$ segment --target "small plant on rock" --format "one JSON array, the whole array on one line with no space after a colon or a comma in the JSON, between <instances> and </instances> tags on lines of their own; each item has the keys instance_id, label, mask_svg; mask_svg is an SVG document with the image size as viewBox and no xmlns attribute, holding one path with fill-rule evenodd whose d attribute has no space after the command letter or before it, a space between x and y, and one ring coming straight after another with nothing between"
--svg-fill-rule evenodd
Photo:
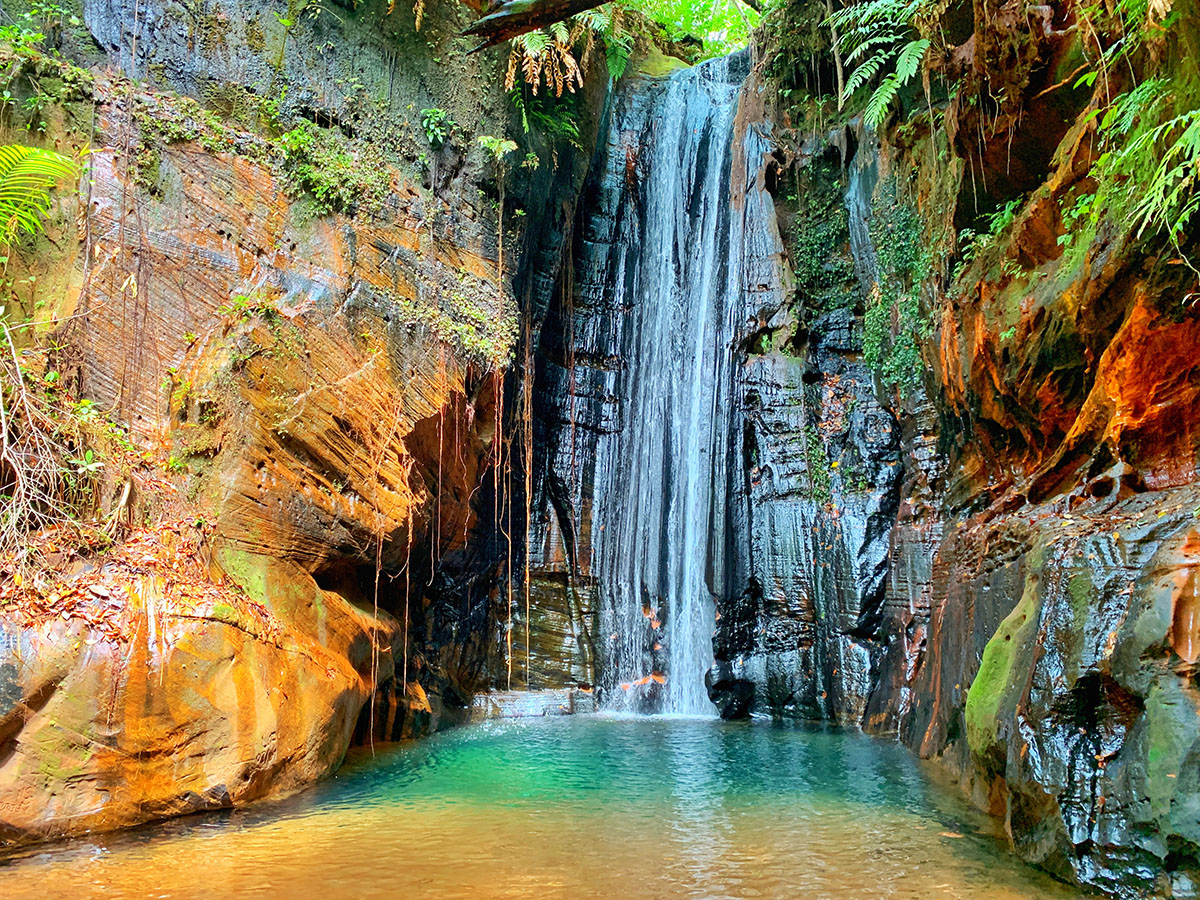
<instances>
[{"instance_id":1,"label":"small plant on rock","mask_svg":"<svg viewBox=\"0 0 1200 900\"><path fill-rule=\"evenodd\" d=\"M454 124L445 110L440 108L427 108L420 111L420 120L421 126L432 148L438 151L447 141Z\"/></svg>"}]
</instances>

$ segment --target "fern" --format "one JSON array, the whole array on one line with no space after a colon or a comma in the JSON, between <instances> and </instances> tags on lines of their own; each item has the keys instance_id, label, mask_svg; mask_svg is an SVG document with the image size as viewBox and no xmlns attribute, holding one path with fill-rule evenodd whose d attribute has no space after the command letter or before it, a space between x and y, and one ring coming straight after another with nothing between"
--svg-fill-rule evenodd
<instances>
[{"instance_id":1,"label":"fern","mask_svg":"<svg viewBox=\"0 0 1200 900\"><path fill-rule=\"evenodd\" d=\"M885 121L889 107L902 85L902 83L894 73L886 76L870 97L864 110L864 121L871 129L876 129Z\"/></svg>"},{"instance_id":2,"label":"fern","mask_svg":"<svg viewBox=\"0 0 1200 900\"><path fill-rule=\"evenodd\" d=\"M898 40L902 39L905 35L890 30L888 33L871 36L856 46L846 55L844 62L848 64L853 62L870 49L879 46L893 47ZM873 61L882 62L882 56L874 56Z\"/></svg>"},{"instance_id":3,"label":"fern","mask_svg":"<svg viewBox=\"0 0 1200 900\"><path fill-rule=\"evenodd\" d=\"M1151 77L1110 100L1097 88L1096 108L1087 119L1097 118L1101 151L1088 175L1096 181L1095 197L1086 208L1086 219L1094 231L1104 219L1124 223L1130 235L1137 239L1152 233L1164 235L1187 264L1197 267L1183 247L1188 229L1200 209L1200 88L1190 74L1178 73L1171 77ZM1117 7L1125 35L1119 54L1109 54L1115 60L1140 43L1154 41L1162 48L1169 45L1181 20L1166 0L1120 0ZM1080 254L1088 242L1070 242Z\"/></svg>"},{"instance_id":4,"label":"fern","mask_svg":"<svg viewBox=\"0 0 1200 900\"><path fill-rule=\"evenodd\" d=\"M555 22L543 29L528 32L513 39L505 82L505 90L511 90L515 86L517 68L535 96L543 83L558 97L562 96L564 89L572 93L583 84L583 73L573 51L583 34L585 27L578 23L573 31L565 22Z\"/></svg>"},{"instance_id":5,"label":"fern","mask_svg":"<svg viewBox=\"0 0 1200 900\"><path fill-rule=\"evenodd\" d=\"M21 232L36 234L43 229L42 217L50 208L50 189L63 179L77 177L78 165L74 160L53 151L16 145L0 145L0 244L10 244Z\"/></svg>"},{"instance_id":6,"label":"fern","mask_svg":"<svg viewBox=\"0 0 1200 900\"><path fill-rule=\"evenodd\" d=\"M910 80L916 75L930 45L930 41L926 38L908 42L901 50L896 60L895 69L895 76L902 84Z\"/></svg>"},{"instance_id":7,"label":"fern","mask_svg":"<svg viewBox=\"0 0 1200 900\"><path fill-rule=\"evenodd\" d=\"M1150 152L1157 156L1157 148L1168 141L1148 182L1140 186L1141 199L1134 208L1134 217L1139 237L1149 228L1164 231L1176 245L1200 203L1197 179L1200 166L1200 110L1191 110L1160 125L1133 142L1127 152L1134 154ZM1177 132L1179 137L1169 140Z\"/></svg>"},{"instance_id":8,"label":"fern","mask_svg":"<svg viewBox=\"0 0 1200 900\"><path fill-rule=\"evenodd\" d=\"M886 56L878 55L867 60L856 68L847 79L843 92L843 99L850 97L862 86L873 80L886 61Z\"/></svg>"},{"instance_id":9,"label":"fern","mask_svg":"<svg viewBox=\"0 0 1200 900\"><path fill-rule=\"evenodd\" d=\"M868 99L864 109L864 122L874 129L882 125L899 91L917 74L930 47L930 41L917 33L917 22L927 19L937 5L928 0L868 0L847 7L829 16L825 23L838 37L839 46L845 55L844 63L856 65L846 79L840 99L843 103L864 87L883 76Z\"/></svg>"}]
</instances>

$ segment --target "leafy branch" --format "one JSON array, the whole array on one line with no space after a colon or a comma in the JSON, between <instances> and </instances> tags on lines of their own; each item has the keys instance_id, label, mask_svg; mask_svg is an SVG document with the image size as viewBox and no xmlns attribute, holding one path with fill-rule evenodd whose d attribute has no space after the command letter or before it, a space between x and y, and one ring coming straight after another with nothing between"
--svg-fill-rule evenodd
<instances>
[{"instance_id":1,"label":"leafy branch","mask_svg":"<svg viewBox=\"0 0 1200 900\"><path fill-rule=\"evenodd\" d=\"M50 190L62 180L78 177L79 167L74 160L54 151L17 145L0 145L0 245L7 245L22 233L37 234L42 230L42 218L50 209Z\"/></svg>"}]
</instances>

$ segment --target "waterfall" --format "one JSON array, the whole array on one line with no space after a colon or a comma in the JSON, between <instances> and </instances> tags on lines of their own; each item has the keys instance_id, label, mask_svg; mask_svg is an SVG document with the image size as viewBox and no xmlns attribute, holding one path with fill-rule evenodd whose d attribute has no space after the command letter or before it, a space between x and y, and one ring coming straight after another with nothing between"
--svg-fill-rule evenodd
<instances>
[{"instance_id":1,"label":"waterfall","mask_svg":"<svg viewBox=\"0 0 1200 900\"><path fill-rule=\"evenodd\" d=\"M608 379L612 425L596 442L592 513L592 574L598 583L600 684L608 708L682 714L712 714L703 679L712 662L712 640L724 529L731 415L732 348L741 311L742 279L729 253L738 227L731 202L732 135L740 85L749 71L745 53L704 63L653 83L641 82L614 102L607 141L593 176L594 203L586 217L576 265L580 303L606 309L583 343L620 351Z\"/></svg>"}]
</instances>

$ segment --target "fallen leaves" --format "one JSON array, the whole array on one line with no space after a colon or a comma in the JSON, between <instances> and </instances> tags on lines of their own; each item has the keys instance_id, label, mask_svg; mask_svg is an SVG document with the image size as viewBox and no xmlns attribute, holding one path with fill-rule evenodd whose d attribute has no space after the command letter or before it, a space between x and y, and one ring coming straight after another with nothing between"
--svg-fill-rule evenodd
<instances>
[{"instance_id":1,"label":"fallen leaves","mask_svg":"<svg viewBox=\"0 0 1200 900\"><path fill-rule=\"evenodd\" d=\"M93 634L81 642L89 647L101 640L127 644L147 617L155 620L160 649L169 649L171 630L162 625L172 618L209 619L237 627L273 643L278 643L282 628L268 609L230 583L214 579L210 572L206 539L213 526L199 522L180 520L132 530L126 540L104 551L86 555L73 554L60 570L41 572L38 579L24 579L18 571L0 569L0 609L8 619L39 630L48 640L53 631L50 623L81 624ZM54 534L36 536L44 545L39 549L55 546Z\"/></svg>"}]
</instances>

